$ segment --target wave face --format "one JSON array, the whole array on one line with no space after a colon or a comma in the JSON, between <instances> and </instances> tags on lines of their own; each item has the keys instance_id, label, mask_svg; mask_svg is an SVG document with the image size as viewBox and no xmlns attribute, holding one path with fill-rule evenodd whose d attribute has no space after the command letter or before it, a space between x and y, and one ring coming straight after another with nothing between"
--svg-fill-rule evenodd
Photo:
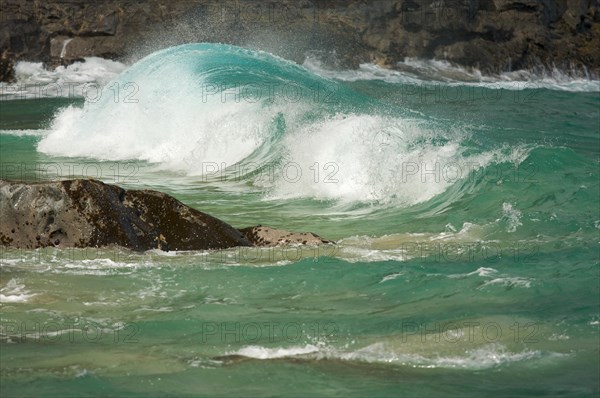
<instances>
[{"instance_id":1,"label":"wave face","mask_svg":"<svg viewBox=\"0 0 600 398\"><path fill-rule=\"evenodd\" d=\"M321 104L334 105L335 96L344 95L340 86L308 72L292 63L265 53L217 44L191 44L172 48L152 54L135 64L108 85L93 99L87 98L85 109L67 108L52 123L53 132L39 144L39 150L47 153L115 160L135 159L164 164L166 168L194 174L202 174L202 164L212 162L234 164L246 158L266 142L270 141L289 125L297 125L301 119L314 118L310 113L319 113ZM122 91L117 96L116 87Z\"/></svg>"},{"instance_id":2,"label":"wave face","mask_svg":"<svg viewBox=\"0 0 600 398\"><path fill-rule=\"evenodd\" d=\"M406 107L385 104L338 81L318 75L301 66L266 53L218 44L188 44L157 52L136 63L98 92L89 93L84 108L71 107L61 110L52 123L51 132L38 143L38 150L47 154L110 160L138 160L153 163L160 169L209 178L228 173L236 167L243 180L260 189L271 199L310 198L348 202L377 202L409 205L429 200L468 176L469 172L495 162L522 161L523 148L513 151L486 150L466 145L470 133L460 126L444 124Z\"/></svg>"}]
</instances>

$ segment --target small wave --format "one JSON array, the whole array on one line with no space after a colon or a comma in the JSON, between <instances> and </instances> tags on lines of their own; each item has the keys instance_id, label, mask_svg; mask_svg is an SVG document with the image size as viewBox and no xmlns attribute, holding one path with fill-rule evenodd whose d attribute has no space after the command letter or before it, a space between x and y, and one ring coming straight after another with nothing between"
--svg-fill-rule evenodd
<instances>
[{"instance_id":1,"label":"small wave","mask_svg":"<svg viewBox=\"0 0 600 398\"><path fill-rule=\"evenodd\" d=\"M312 56L307 56L302 66L319 75L329 78L344 81L379 80L389 83L417 84L422 83L422 80L415 76L391 69L383 68L371 63L360 64L358 69L354 70L337 70L329 69L323 65L319 59Z\"/></svg>"},{"instance_id":2,"label":"small wave","mask_svg":"<svg viewBox=\"0 0 600 398\"><path fill-rule=\"evenodd\" d=\"M456 368L476 370L491 368L512 363L538 359L561 357L565 354L532 350L525 350L518 352L509 351L503 344L495 343L465 351L464 355L448 355L444 356L436 355L425 356L421 354L396 352L383 343L375 343L366 347L350 352L337 349L329 346L308 344L304 346L282 347L270 348L259 346L248 346L228 355L234 355L263 360L287 358L301 358L309 360L324 360L331 359L375 363L385 363L424 368Z\"/></svg>"},{"instance_id":3,"label":"small wave","mask_svg":"<svg viewBox=\"0 0 600 398\"><path fill-rule=\"evenodd\" d=\"M340 355L342 359L372 362L378 362L395 363L417 367L430 368L445 368L484 369L519 361L541 358L544 354L539 351L526 350L519 352L511 352L502 344L494 343L478 348L466 351L464 355L458 356L425 356L421 354L405 353L396 353L387 349L384 343L376 343L357 351Z\"/></svg>"},{"instance_id":4,"label":"small wave","mask_svg":"<svg viewBox=\"0 0 600 398\"><path fill-rule=\"evenodd\" d=\"M379 283L383 283L387 281L394 280L403 275L404 275L404 272L398 272L400 273L395 273L384 276Z\"/></svg>"},{"instance_id":5,"label":"small wave","mask_svg":"<svg viewBox=\"0 0 600 398\"><path fill-rule=\"evenodd\" d=\"M466 275L468 275L489 276L498 272L497 270L493 268L481 267L474 271Z\"/></svg>"},{"instance_id":6,"label":"small wave","mask_svg":"<svg viewBox=\"0 0 600 398\"><path fill-rule=\"evenodd\" d=\"M481 87L491 89L519 90L532 89L543 89L574 92L598 92L600 88L600 79L583 73L578 77L574 77L557 69L532 72L522 70L502 73L497 75L485 75L475 68L463 68L442 60L427 60L408 58L397 64L395 69L387 69L371 63L360 64L358 69L337 71L326 68L317 58L308 56L303 64L306 68L322 76L343 81L380 80L388 83L399 84L410 84L414 85L443 83L449 85L460 85Z\"/></svg>"},{"instance_id":7,"label":"small wave","mask_svg":"<svg viewBox=\"0 0 600 398\"><path fill-rule=\"evenodd\" d=\"M463 274L456 274L448 275L447 278L460 279L475 276L486 278L490 278L483 283L478 289L493 285L499 285L512 288L513 287L530 288L531 286L532 280L527 278L510 276L503 274L499 274L497 269L485 267L481 267L472 272Z\"/></svg>"},{"instance_id":8,"label":"small wave","mask_svg":"<svg viewBox=\"0 0 600 398\"><path fill-rule=\"evenodd\" d=\"M316 346L310 344L303 347L277 348L269 348L258 346L247 346L237 351L234 355L238 355L256 359L273 359L318 353L320 349Z\"/></svg>"},{"instance_id":9,"label":"small wave","mask_svg":"<svg viewBox=\"0 0 600 398\"><path fill-rule=\"evenodd\" d=\"M481 267L476 270L472 272L464 274L456 274L448 275L448 278L456 278L458 279L467 277L472 276L477 276L484 277L491 276L499 272L495 268Z\"/></svg>"},{"instance_id":10,"label":"small wave","mask_svg":"<svg viewBox=\"0 0 600 398\"><path fill-rule=\"evenodd\" d=\"M18 279L13 278L2 288L0 290L0 304L15 303L23 303L28 301L35 294L31 294L28 290L25 289L25 285Z\"/></svg>"},{"instance_id":11,"label":"small wave","mask_svg":"<svg viewBox=\"0 0 600 398\"><path fill-rule=\"evenodd\" d=\"M481 289L487 286L494 285L499 285L510 288L515 287L526 288L530 288L532 282L529 278L515 277L502 277L500 278L496 278L485 282L479 289Z\"/></svg>"}]
</instances>

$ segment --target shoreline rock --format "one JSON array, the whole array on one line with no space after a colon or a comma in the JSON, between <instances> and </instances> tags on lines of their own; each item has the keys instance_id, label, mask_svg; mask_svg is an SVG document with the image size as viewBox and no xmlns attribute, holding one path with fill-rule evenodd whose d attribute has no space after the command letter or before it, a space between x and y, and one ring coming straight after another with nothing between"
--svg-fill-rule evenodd
<instances>
[{"instance_id":1,"label":"shoreline rock","mask_svg":"<svg viewBox=\"0 0 600 398\"><path fill-rule=\"evenodd\" d=\"M115 245L138 251L155 249L170 250L201 250L222 249L240 246L270 246L280 243L266 237L276 237L284 233L293 237L288 243L296 243L299 236L309 244L330 243L313 234L295 233L264 227L270 234L259 240L251 227L240 231L216 218L187 206L165 193L149 190L127 190L95 180L79 180L54 182L23 183L0 180L0 244L4 246L27 249L46 247L102 247Z\"/></svg>"},{"instance_id":2,"label":"shoreline rock","mask_svg":"<svg viewBox=\"0 0 600 398\"><path fill-rule=\"evenodd\" d=\"M0 82L13 83L17 81L15 74L14 61L8 49L5 49L0 55Z\"/></svg>"},{"instance_id":3,"label":"shoreline rock","mask_svg":"<svg viewBox=\"0 0 600 398\"><path fill-rule=\"evenodd\" d=\"M4 0L2 4L3 23L0 27L0 52L8 49L13 54L12 63L22 60L43 62L49 65L66 65L86 57L96 56L124 61L133 61L161 48L191 42L219 42L262 49L291 60L302 63L307 53L317 54L324 61L343 68L356 67L361 63L372 62L387 67L393 67L405 58L438 59L468 68L475 67L487 74L515 70L550 70L555 67L565 72L600 74L600 3L596 0L567 1L563 0L454 0L441 2L437 0L301 0L247 0L176 0L165 2L150 0L145 2L101 0L92 2L65 0L30 1Z\"/></svg>"},{"instance_id":4,"label":"shoreline rock","mask_svg":"<svg viewBox=\"0 0 600 398\"><path fill-rule=\"evenodd\" d=\"M283 245L313 245L335 243L335 242L324 239L314 233L308 232L300 233L277 229L266 226L259 225L257 226L244 228L240 230L254 246L264 246L269 247Z\"/></svg>"}]
</instances>

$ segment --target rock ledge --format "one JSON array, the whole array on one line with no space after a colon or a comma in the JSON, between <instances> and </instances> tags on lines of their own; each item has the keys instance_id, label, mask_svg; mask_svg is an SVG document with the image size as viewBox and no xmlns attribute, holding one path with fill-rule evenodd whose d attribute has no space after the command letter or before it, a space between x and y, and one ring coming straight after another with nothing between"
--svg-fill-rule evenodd
<instances>
[{"instance_id":1,"label":"rock ledge","mask_svg":"<svg viewBox=\"0 0 600 398\"><path fill-rule=\"evenodd\" d=\"M295 233L264 227L250 227L241 231L216 218L185 205L167 194L150 190L127 190L95 180L72 180L56 182L25 183L0 180L0 245L28 249L52 246L61 247L99 247L117 245L137 251L154 249L171 250L196 250L221 249L239 246L271 246L279 244L298 243L311 244L330 243L313 234Z\"/></svg>"}]
</instances>

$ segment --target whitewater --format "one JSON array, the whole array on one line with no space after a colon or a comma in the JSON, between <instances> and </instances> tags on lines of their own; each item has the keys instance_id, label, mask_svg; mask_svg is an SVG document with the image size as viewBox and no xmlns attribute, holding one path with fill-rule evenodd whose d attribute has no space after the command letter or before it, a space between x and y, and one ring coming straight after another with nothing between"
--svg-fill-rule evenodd
<instances>
[{"instance_id":1,"label":"whitewater","mask_svg":"<svg viewBox=\"0 0 600 398\"><path fill-rule=\"evenodd\" d=\"M0 130L1 178L34 181L92 177L129 188L161 190L236 227L263 224L285 229L310 231L336 241L336 245L137 253L118 248L16 250L2 247L0 273L2 389L8 396L104 395L125 396L195 395L199 391L208 396L239 395L376 396L516 396L529 394L590 397L598 395L600 298L599 129L600 83L592 76L571 77L557 70L538 75L518 70L491 77L439 61L407 59L392 70L365 63L354 70L329 68L311 55L300 65L265 52L227 45L199 43L166 48L128 65L95 57L47 72L40 63L17 64L17 83L0 85Z\"/></svg>"}]
</instances>

